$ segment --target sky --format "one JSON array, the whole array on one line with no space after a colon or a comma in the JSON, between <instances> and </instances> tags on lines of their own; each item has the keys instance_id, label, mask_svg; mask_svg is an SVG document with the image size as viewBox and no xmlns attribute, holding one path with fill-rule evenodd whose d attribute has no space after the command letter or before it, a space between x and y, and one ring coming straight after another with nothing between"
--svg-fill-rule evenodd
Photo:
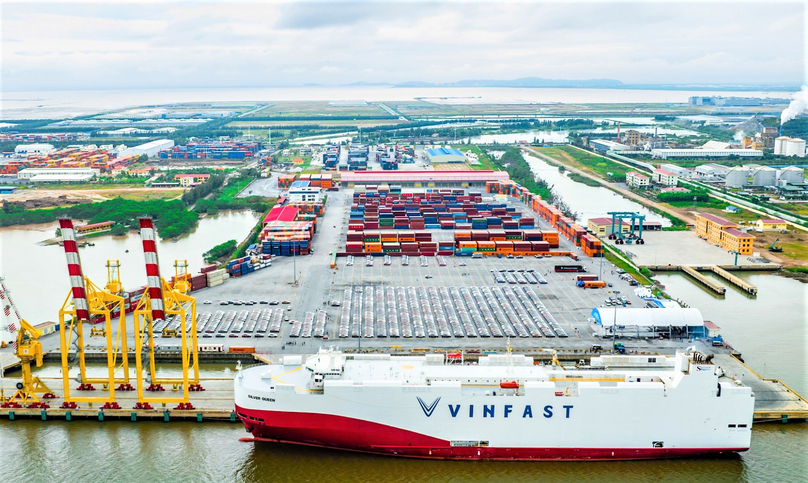
<instances>
[{"instance_id":1,"label":"sky","mask_svg":"<svg viewBox=\"0 0 808 483\"><path fill-rule=\"evenodd\" d=\"M1 91L269 86L292 86L309 84L396 83L410 81L449 82L467 79L514 79L524 77L563 79L609 78L632 84L806 84L806 5L801 2L617 2L593 1L586 3L552 2L437 1L429 2L293 2L289 3L175 2L15 3L3 1L0 5L0 87Z\"/></svg>"}]
</instances>

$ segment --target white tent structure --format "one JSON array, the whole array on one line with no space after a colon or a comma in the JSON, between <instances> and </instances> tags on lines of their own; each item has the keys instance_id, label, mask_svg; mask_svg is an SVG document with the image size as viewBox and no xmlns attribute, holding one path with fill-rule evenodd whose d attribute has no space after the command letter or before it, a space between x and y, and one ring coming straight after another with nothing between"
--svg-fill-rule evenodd
<instances>
[{"instance_id":1,"label":"white tent structure","mask_svg":"<svg viewBox=\"0 0 808 483\"><path fill-rule=\"evenodd\" d=\"M694 308L610 308L594 308L591 314L597 324L601 326L604 335L656 337L662 334L669 334L673 332L672 328L676 327L682 336L691 337L704 337L706 333L704 326L704 320L699 310Z\"/></svg>"}]
</instances>

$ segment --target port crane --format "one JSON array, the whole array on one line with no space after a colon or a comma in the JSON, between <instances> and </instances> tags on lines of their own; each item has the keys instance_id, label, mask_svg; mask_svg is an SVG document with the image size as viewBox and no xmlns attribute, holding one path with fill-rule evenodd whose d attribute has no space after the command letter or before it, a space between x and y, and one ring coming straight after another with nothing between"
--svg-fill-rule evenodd
<instances>
[{"instance_id":1,"label":"port crane","mask_svg":"<svg viewBox=\"0 0 808 483\"><path fill-rule=\"evenodd\" d=\"M32 364L39 368L43 363L43 352L39 339L43 333L21 318L2 277L0 277L0 300L5 318L10 320L4 320L7 330L12 333L16 332L15 349L15 356L21 360L22 380L16 384L16 391L10 398L5 398L5 394L0 394L0 407L19 408L23 406L31 408L48 408L47 404L41 401L38 394L42 394L42 399L52 399L56 397L44 382L38 377L33 375L31 371Z\"/></svg>"},{"instance_id":2,"label":"port crane","mask_svg":"<svg viewBox=\"0 0 808 483\"><path fill-rule=\"evenodd\" d=\"M109 281L106 289L102 289L84 276L79 255L74 226L70 218L60 218L59 221L69 273L71 288L59 312L59 331L62 365L64 400L62 407L66 409L75 409L78 402L95 403L103 403L102 409L116 409L120 407L115 401L115 391L130 391L134 389L130 384L124 298L120 294L122 289L119 276L120 262L107 261ZM90 330L90 337L102 337L106 338L107 377L92 378L87 375L85 333L85 324L99 324ZM69 351L75 347L79 368L77 393L95 391L93 384L103 384L103 390L109 393L105 396L81 396L71 395L69 374L71 366L69 359ZM117 317L117 337L113 339L113 321ZM120 377L115 376L119 369L122 373Z\"/></svg>"},{"instance_id":3,"label":"port crane","mask_svg":"<svg viewBox=\"0 0 808 483\"><path fill-rule=\"evenodd\" d=\"M182 271L188 266L179 261L175 263L175 283L169 283L161 277L156 247L156 236L152 218L140 218L139 223L144 253L148 288L141 298L133 312L134 318L135 353L137 381L137 401L136 409L152 409L151 403L163 404L178 403L175 409L182 410L194 409L189 400L189 392L204 390L199 383L199 372L195 298L185 293L191 289ZM155 340L154 327L157 323L166 321L171 316L179 330L182 378L158 378L155 355ZM162 384L169 384L182 393L175 397L163 396L165 389ZM144 360L148 361L148 382L144 375ZM143 391L157 393L148 398Z\"/></svg>"}]
</instances>

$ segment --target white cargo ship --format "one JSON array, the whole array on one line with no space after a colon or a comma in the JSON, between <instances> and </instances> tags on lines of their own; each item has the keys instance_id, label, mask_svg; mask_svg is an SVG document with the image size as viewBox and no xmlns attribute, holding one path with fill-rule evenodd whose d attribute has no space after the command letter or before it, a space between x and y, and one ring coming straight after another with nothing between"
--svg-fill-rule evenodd
<instances>
[{"instance_id":1,"label":"white cargo ship","mask_svg":"<svg viewBox=\"0 0 808 483\"><path fill-rule=\"evenodd\" d=\"M443 354L400 356L386 354L346 354L336 351L323 350L303 361L302 356L283 356L281 364L259 366L240 371L235 378L235 402L237 414L255 439L402 456L447 459L528 460L621 460L666 458L724 454L748 450L750 445L754 400L751 389L727 377L701 353L677 353L675 357L651 356L603 356L593 358L590 367L580 369L538 365L523 355L492 355L480 357L478 364L447 363Z\"/></svg>"}]
</instances>

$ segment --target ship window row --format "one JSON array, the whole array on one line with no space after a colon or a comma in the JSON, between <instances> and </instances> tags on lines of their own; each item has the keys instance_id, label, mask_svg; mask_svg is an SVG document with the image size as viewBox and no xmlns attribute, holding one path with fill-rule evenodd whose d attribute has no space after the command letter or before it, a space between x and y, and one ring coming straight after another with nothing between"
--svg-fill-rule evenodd
<instances>
[{"instance_id":1,"label":"ship window row","mask_svg":"<svg viewBox=\"0 0 808 483\"><path fill-rule=\"evenodd\" d=\"M747 424L729 424L728 427L731 428L747 428Z\"/></svg>"}]
</instances>

